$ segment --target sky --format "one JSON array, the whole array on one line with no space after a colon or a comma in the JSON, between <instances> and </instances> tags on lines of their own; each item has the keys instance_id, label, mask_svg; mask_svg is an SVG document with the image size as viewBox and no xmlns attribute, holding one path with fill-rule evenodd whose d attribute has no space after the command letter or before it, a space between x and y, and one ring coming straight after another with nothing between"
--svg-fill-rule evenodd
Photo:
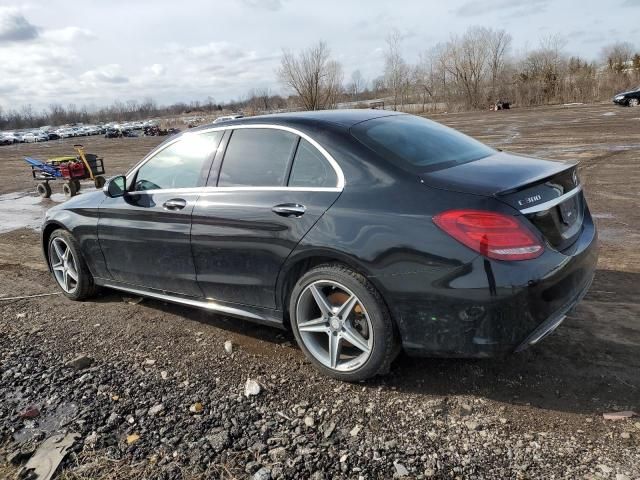
<instances>
[{"instance_id":1,"label":"sky","mask_svg":"<svg viewBox=\"0 0 640 480\"><path fill-rule=\"evenodd\" d=\"M559 33L566 42L566 51L591 60L598 58L602 46L617 41L627 41L640 48L640 0L438 0L114 0L52 0L23 2L0 0L0 107L10 109L29 104L35 109L46 108L50 103L102 106L115 101L140 100L149 97L161 105L213 98L217 103L242 98L253 88L270 88L273 93L289 94L278 81L276 73L283 49L297 51L323 40L330 46L334 58L342 63L346 82L356 69L368 80L378 77L384 69L385 39L394 28L403 35L402 48L407 61L415 62L421 52L475 25L505 29L513 36L512 53L535 49L544 37Z\"/></svg>"}]
</instances>

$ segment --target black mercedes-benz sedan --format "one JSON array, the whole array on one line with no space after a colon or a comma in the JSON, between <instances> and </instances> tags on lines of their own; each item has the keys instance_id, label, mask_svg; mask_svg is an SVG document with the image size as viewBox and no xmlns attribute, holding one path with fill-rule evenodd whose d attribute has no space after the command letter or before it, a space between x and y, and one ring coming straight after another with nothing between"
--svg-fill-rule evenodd
<instances>
[{"instance_id":1,"label":"black mercedes-benz sedan","mask_svg":"<svg viewBox=\"0 0 640 480\"><path fill-rule=\"evenodd\" d=\"M620 105L634 107L640 105L640 85L638 87L632 90L619 93L614 96L613 102Z\"/></svg>"},{"instance_id":2,"label":"black mercedes-benz sedan","mask_svg":"<svg viewBox=\"0 0 640 480\"><path fill-rule=\"evenodd\" d=\"M295 113L254 117L189 130L162 143L123 176L113 177L101 192L85 193L49 210L42 229L42 246L50 268L65 296L77 300L89 298L101 286L291 329L302 351L319 370L350 382L385 372L401 349L411 355L470 357L487 357L523 350L554 330L588 290L597 262L596 232L574 165L509 154L491 148L456 131L420 117L377 110L345 110Z\"/></svg>"}]
</instances>

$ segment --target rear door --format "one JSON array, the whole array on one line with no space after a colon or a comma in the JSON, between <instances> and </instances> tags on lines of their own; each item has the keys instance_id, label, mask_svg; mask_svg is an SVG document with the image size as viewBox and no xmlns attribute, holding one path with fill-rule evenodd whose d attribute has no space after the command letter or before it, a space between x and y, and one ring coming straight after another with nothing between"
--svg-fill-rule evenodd
<instances>
[{"instance_id":1,"label":"rear door","mask_svg":"<svg viewBox=\"0 0 640 480\"><path fill-rule=\"evenodd\" d=\"M133 285L192 296L202 297L202 293L197 284L190 242L191 215L201 190L205 184L213 156L222 136L223 132L211 132L204 134L186 134L157 152L127 178L132 184L125 196L116 198L106 198L100 207L100 218L98 224L98 236L108 269L113 279Z\"/></svg>"},{"instance_id":2,"label":"rear door","mask_svg":"<svg viewBox=\"0 0 640 480\"><path fill-rule=\"evenodd\" d=\"M275 286L280 267L300 240L337 198L342 190L343 182L342 173L333 159L313 140L301 134L279 127L256 126L247 128L236 128L230 135L221 165L214 168L220 179L209 178L211 187L198 199L193 212L192 227L192 245L198 282L206 297L224 302L271 308L275 308Z\"/></svg>"}]
</instances>

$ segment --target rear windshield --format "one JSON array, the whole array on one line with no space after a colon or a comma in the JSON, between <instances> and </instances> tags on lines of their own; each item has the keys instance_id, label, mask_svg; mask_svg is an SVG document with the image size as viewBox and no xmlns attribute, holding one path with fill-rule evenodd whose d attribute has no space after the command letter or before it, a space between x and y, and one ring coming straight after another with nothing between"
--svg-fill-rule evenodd
<instances>
[{"instance_id":1,"label":"rear windshield","mask_svg":"<svg viewBox=\"0 0 640 480\"><path fill-rule=\"evenodd\" d=\"M489 147L457 131L421 117L410 115L394 115L365 121L352 127L351 132L358 140L392 162L416 172L425 172L445 168L472 161L492 155L495 151Z\"/></svg>"}]
</instances>

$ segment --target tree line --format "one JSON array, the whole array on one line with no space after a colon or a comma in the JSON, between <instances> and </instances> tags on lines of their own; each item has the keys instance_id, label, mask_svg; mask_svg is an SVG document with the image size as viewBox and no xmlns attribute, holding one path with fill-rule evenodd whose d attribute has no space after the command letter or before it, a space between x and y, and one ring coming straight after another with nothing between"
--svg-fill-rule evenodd
<instances>
[{"instance_id":1,"label":"tree line","mask_svg":"<svg viewBox=\"0 0 640 480\"><path fill-rule=\"evenodd\" d=\"M589 60L567 54L565 41L558 35L543 38L536 48L514 54L511 35L507 31L476 26L422 51L414 63L407 61L403 49L403 34L396 29L386 37L386 47L381 75L367 80L357 69L345 80L343 65L332 56L329 46L323 40L299 52L284 50L276 74L287 95L274 94L269 88L252 89L243 98L219 104L211 96L204 100L159 107L152 99L121 101L100 108L84 106L53 104L38 112L29 105L16 109L0 110L0 130L64 124L138 120L156 117L181 115L193 112L213 114L224 111L243 111L247 114L299 109L316 110L348 105L367 107L370 100L380 100L393 109L413 112L446 111L488 108L497 101L507 101L520 106L608 100L614 93L640 84L640 54L629 42L616 42L602 48L598 60Z\"/></svg>"},{"instance_id":2,"label":"tree line","mask_svg":"<svg viewBox=\"0 0 640 480\"><path fill-rule=\"evenodd\" d=\"M640 55L629 42L619 42L608 45L601 49L599 59L591 61L566 53L566 41L556 34L542 39L537 47L524 52L512 53L512 36L505 30L471 26L464 34L452 36L448 41L431 46L420 53L415 63L408 62L403 54L403 35L395 29L387 36L383 73L369 81L363 78L359 70L355 70L346 85L342 76L342 66L332 58L328 46L323 41L301 52L296 56L285 50L278 73L281 83L294 92L298 105L308 109L333 108L340 102L382 99L395 110L419 112L442 110L456 110L489 108L498 101L506 101L521 106L582 102L586 103L610 99L615 93L640 84Z\"/></svg>"}]
</instances>

